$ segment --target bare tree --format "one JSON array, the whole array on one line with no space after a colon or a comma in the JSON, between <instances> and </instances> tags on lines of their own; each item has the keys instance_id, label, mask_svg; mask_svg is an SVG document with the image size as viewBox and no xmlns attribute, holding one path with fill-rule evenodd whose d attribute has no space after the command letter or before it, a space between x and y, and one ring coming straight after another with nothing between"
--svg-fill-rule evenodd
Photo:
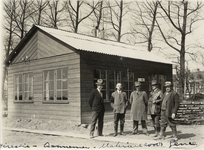
<instances>
[{"instance_id":1,"label":"bare tree","mask_svg":"<svg viewBox=\"0 0 204 150\"><path fill-rule=\"evenodd\" d=\"M46 16L45 23L46 25L51 27L58 28L58 24L64 20L62 17L62 13L64 9L64 5L63 7L60 7L60 3L58 3L62 1L58 0L52 0L54 1L49 1L48 5L49 9L45 11L47 18Z\"/></svg>"},{"instance_id":2,"label":"bare tree","mask_svg":"<svg viewBox=\"0 0 204 150\"><path fill-rule=\"evenodd\" d=\"M48 6L49 2L48 0L36 0L35 2L34 0L33 6L33 10L36 10L35 14L34 12L33 15L32 14L31 18L34 24L40 25L44 23L42 23L43 19L44 14L43 16L43 10Z\"/></svg>"},{"instance_id":3,"label":"bare tree","mask_svg":"<svg viewBox=\"0 0 204 150\"><path fill-rule=\"evenodd\" d=\"M191 3L187 1L169 1L168 0L166 8L165 6L165 2L159 2L159 6L163 11L165 15L161 14L160 14L166 22L168 19L168 23L170 26L170 28L168 33L165 32L163 26L162 28L161 21L159 24L159 20L157 20L157 24L163 38L167 45L174 50L179 53L180 66L179 87L179 93L182 99L184 96L184 91L185 71L185 54L193 54L189 52L188 52L186 48L186 41L187 35L191 34L194 29L193 26L196 22L202 19L203 19L199 14L200 11L203 6L202 2L196 1L198 2L192 3L194 2Z\"/></svg>"},{"instance_id":4,"label":"bare tree","mask_svg":"<svg viewBox=\"0 0 204 150\"><path fill-rule=\"evenodd\" d=\"M22 39L27 31L26 31L28 26L30 22L29 21L32 14L36 12L36 10L31 9L33 4L33 0L18 0L20 1L16 1L18 2L17 11L15 12L14 19L17 28L19 33L16 32L15 34L21 39Z\"/></svg>"},{"instance_id":5,"label":"bare tree","mask_svg":"<svg viewBox=\"0 0 204 150\"><path fill-rule=\"evenodd\" d=\"M135 37L134 40L137 39L141 41L137 42L138 43L147 43L148 45L147 50L150 51L153 49L153 44L152 42L153 38L153 34L156 22L157 12L158 6L158 2L156 1L151 1L153 2L148 1L144 1L142 2L136 1L132 8L130 9L132 13L132 19L134 22L131 30L134 37ZM136 4L136 8L135 6Z\"/></svg>"},{"instance_id":6,"label":"bare tree","mask_svg":"<svg viewBox=\"0 0 204 150\"><path fill-rule=\"evenodd\" d=\"M122 30L123 20L124 16L128 13L128 9L127 9L129 5L129 1L128 3L123 2L123 0L117 1L119 0L115 0L114 3L112 1L108 1L107 4L107 5L109 8L110 12L110 16L109 21L106 21L106 22L111 24L114 30L115 31L111 32L111 35L115 37L115 39L119 42L121 42L121 38L126 34L127 34L127 32L123 33ZM125 10L126 8L126 12ZM116 31L116 35L115 33Z\"/></svg>"},{"instance_id":7,"label":"bare tree","mask_svg":"<svg viewBox=\"0 0 204 150\"><path fill-rule=\"evenodd\" d=\"M74 1L69 0L65 2L65 4L66 12L67 12L69 17L68 17L67 21L68 19L68 25L71 29L72 31L76 33L78 32L79 24L84 20L90 16L96 8L98 6L99 2L98 2L93 6L89 3L82 0L79 0L75 1L76 3L72 2ZM90 10L87 12L83 11L83 14L81 11L83 4L87 6L89 6Z\"/></svg>"}]
</instances>

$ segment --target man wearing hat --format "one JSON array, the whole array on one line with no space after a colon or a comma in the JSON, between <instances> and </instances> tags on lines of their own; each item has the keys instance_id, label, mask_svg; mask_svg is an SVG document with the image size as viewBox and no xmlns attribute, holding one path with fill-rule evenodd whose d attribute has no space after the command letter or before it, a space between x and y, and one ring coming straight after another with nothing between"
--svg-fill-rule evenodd
<instances>
[{"instance_id":1,"label":"man wearing hat","mask_svg":"<svg viewBox=\"0 0 204 150\"><path fill-rule=\"evenodd\" d=\"M161 104L163 96L163 95L162 91L158 88L158 84L156 80L153 80L151 84L152 88L148 102L148 115L151 115L152 121L154 126L155 132L155 136L153 137L157 137L159 135L160 129L160 121L159 123L160 118L161 108Z\"/></svg>"},{"instance_id":2,"label":"man wearing hat","mask_svg":"<svg viewBox=\"0 0 204 150\"><path fill-rule=\"evenodd\" d=\"M114 119L114 135L113 135L114 137L117 136L118 127L118 123L120 119L120 133L121 135L125 135L124 133L124 129L125 117L126 107L128 104L127 96L125 92L122 91L122 85L121 83L117 83L116 88L117 90L111 94L111 98L110 100L112 109L113 107Z\"/></svg>"},{"instance_id":3,"label":"man wearing hat","mask_svg":"<svg viewBox=\"0 0 204 150\"><path fill-rule=\"evenodd\" d=\"M139 82L135 82L135 86L136 90L131 93L130 99L131 109L130 116L133 121L133 134L139 134L138 131L138 121L141 121L143 132L144 134L149 135L147 131L146 121L144 120L147 120L147 108L148 100L147 95L145 91L141 91L140 89L141 87L141 83Z\"/></svg>"},{"instance_id":4,"label":"man wearing hat","mask_svg":"<svg viewBox=\"0 0 204 150\"><path fill-rule=\"evenodd\" d=\"M102 79L98 79L96 83L97 87L97 88L92 91L90 95L89 102L89 104L92 110L92 121L90 131L90 138L93 138L94 136L94 134L95 126L98 119L98 136L103 136L102 132L103 128L103 122L105 109L103 101L103 96L101 91L103 87L104 84Z\"/></svg>"},{"instance_id":5,"label":"man wearing hat","mask_svg":"<svg viewBox=\"0 0 204 150\"><path fill-rule=\"evenodd\" d=\"M178 93L172 90L172 85L170 81L166 81L165 84L166 92L165 92L162 100L161 111L161 128L160 135L159 139L164 139L164 135L167 125L169 125L172 130L172 138L175 138L173 139L178 140L177 134L176 125L177 124L173 123L178 109L180 104L179 100L179 96Z\"/></svg>"}]
</instances>

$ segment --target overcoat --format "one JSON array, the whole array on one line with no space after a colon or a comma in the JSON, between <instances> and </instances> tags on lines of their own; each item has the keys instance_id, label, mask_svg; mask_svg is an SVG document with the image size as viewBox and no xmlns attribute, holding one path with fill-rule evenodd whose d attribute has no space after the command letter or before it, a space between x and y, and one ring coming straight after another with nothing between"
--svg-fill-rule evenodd
<instances>
[{"instance_id":1,"label":"overcoat","mask_svg":"<svg viewBox=\"0 0 204 150\"><path fill-rule=\"evenodd\" d=\"M105 109L103 99L98 90L96 89L95 89L91 92L89 100L89 104L92 110L93 111L100 112L101 111L105 111Z\"/></svg>"},{"instance_id":2,"label":"overcoat","mask_svg":"<svg viewBox=\"0 0 204 150\"><path fill-rule=\"evenodd\" d=\"M128 101L127 102L127 97L126 93L121 91L121 94L118 93L118 91L116 91L112 93L111 96L111 100L110 98L111 105L113 109L114 114L115 113L119 113L121 114L125 113L126 109L126 104Z\"/></svg>"},{"instance_id":3,"label":"overcoat","mask_svg":"<svg viewBox=\"0 0 204 150\"><path fill-rule=\"evenodd\" d=\"M166 92L164 93L162 104L165 102L164 98L165 100L166 98L166 111L165 113L167 114L164 114L168 117L171 117L172 113L177 114L178 109L180 104L179 96L178 93L172 90L170 93L166 94Z\"/></svg>"},{"instance_id":4,"label":"overcoat","mask_svg":"<svg viewBox=\"0 0 204 150\"><path fill-rule=\"evenodd\" d=\"M147 118L147 106L148 100L146 92L144 91L136 92L138 91L134 91L131 93L130 100L131 107L130 116L131 120L141 121L142 120L146 120Z\"/></svg>"},{"instance_id":5,"label":"overcoat","mask_svg":"<svg viewBox=\"0 0 204 150\"><path fill-rule=\"evenodd\" d=\"M148 102L148 114L151 115L160 115L161 110L161 106L163 95L162 91L158 88L156 89L150 93L149 99ZM157 103L152 103L155 101Z\"/></svg>"}]
</instances>

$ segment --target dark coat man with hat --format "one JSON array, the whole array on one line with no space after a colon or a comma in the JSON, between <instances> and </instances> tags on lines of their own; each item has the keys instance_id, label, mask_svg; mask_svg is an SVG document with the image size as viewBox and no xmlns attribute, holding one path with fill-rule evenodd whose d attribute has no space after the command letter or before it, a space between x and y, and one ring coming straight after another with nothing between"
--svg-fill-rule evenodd
<instances>
[{"instance_id":1,"label":"dark coat man with hat","mask_svg":"<svg viewBox=\"0 0 204 150\"><path fill-rule=\"evenodd\" d=\"M138 131L138 121L141 121L143 132L144 134L149 135L147 131L146 121L144 120L147 120L147 109L148 99L147 95L145 91L140 91L141 85L141 83L139 82L135 82L135 86L136 90L131 93L130 98L131 109L130 116L133 121L133 134L139 134Z\"/></svg>"},{"instance_id":2,"label":"dark coat man with hat","mask_svg":"<svg viewBox=\"0 0 204 150\"><path fill-rule=\"evenodd\" d=\"M117 83L116 88L117 90L111 94L111 100L110 98L111 105L113 109L114 117L114 137L117 136L118 127L118 123L120 119L120 133L121 135L125 135L124 133L124 129L125 117L126 107L128 104L127 96L126 93L121 90L122 89L122 85L121 83Z\"/></svg>"},{"instance_id":3,"label":"dark coat man with hat","mask_svg":"<svg viewBox=\"0 0 204 150\"><path fill-rule=\"evenodd\" d=\"M165 83L166 91L164 94L162 101L161 112L161 124L160 139L164 139L164 135L167 125L169 125L172 130L172 138L175 138L173 139L178 140L177 134L176 125L174 120L178 110L180 104L179 97L178 93L172 90L172 85L170 81L166 81Z\"/></svg>"},{"instance_id":4,"label":"dark coat man with hat","mask_svg":"<svg viewBox=\"0 0 204 150\"><path fill-rule=\"evenodd\" d=\"M89 104L92 110L92 121L90 131L90 138L93 138L94 136L94 134L95 126L98 119L98 136L103 136L102 132L103 128L103 124L105 108L104 106L103 97L101 90L102 90L104 84L102 79L98 79L96 85L97 83L97 89L95 89L91 92L89 100Z\"/></svg>"},{"instance_id":5,"label":"dark coat man with hat","mask_svg":"<svg viewBox=\"0 0 204 150\"><path fill-rule=\"evenodd\" d=\"M156 80L153 80L151 84L152 88L148 102L148 115L151 115L152 120L155 130L155 136L153 137L157 137L159 135L160 129L160 121L159 123L160 118L161 108L161 104L163 96L163 95L162 91L158 88L158 84Z\"/></svg>"}]
</instances>

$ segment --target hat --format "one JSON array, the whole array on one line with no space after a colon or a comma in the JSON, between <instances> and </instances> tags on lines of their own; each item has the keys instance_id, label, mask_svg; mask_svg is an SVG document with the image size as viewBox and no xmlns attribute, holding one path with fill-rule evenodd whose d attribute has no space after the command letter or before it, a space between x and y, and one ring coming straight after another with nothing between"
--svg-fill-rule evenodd
<instances>
[{"instance_id":1,"label":"hat","mask_svg":"<svg viewBox=\"0 0 204 150\"><path fill-rule=\"evenodd\" d=\"M167 86L171 86L173 84L169 81L166 81L164 86L167 87Z\"/></svg>"},{"instance_id":2,"label":"hat","mask_svg":"<svg viewBox=\"0 0 204 150\"><path fill-rule=\"evenodd\" d=\"M154 85L158 85L157 80L152 80L151 85L153 86Z\"/></svg>"},{"instance_id":3,"label":"hat","mask_svg":"<svg viewBox=\"0 0 204 150\"><path fill-rule=\"evenodd\" d=\"M138 81L135 82L135 87L141 86L141 83Z\"/></svg>"},{"instance_id":4,"label":"hat","mask_svg":"<svg viewBox=\"0 0 204 150\"><path fill-rule=\"evenodd\" d=\"M102 79L98 79L96 83L94 84L100 85L104 85L105 83L104 84Z\"/></svg>"}]
</instances>

